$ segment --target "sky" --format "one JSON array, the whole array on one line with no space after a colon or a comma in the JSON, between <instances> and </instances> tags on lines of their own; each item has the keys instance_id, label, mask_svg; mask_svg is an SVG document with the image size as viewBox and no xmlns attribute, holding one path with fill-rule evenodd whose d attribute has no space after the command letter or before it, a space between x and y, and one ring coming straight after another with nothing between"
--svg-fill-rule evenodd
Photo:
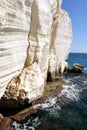
<instances>
[{"instance_id":1,"label":"sky","mask_svg":"<svg viewBox=\"0 0 87 130\"><path fill-rule=\"evenodd\" d=\"M74 52L87 53L87 0L63 0L62 4L62 8L67 11L68 11L70 17L72 22L73 40L72 41L71 48L70 52Z\"/></svg>"}]
</instances>

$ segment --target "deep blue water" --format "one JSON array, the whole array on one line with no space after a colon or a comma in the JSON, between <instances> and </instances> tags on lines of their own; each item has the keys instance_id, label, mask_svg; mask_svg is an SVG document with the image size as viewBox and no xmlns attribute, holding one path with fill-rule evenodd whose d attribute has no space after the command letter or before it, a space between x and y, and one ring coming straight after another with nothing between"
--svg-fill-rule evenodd
<instances>
[{"instance_id":1,"label":"deep blue water","mask_svg":"<svg viewBox=\"0 0 87 130\"><path fill-rule=\"evenodd\" d=\"M67 60L70 66L71 66L75 63L77 63L81 64L85 67L87 68L87 53L70 53L69 56L68 60Z\"/></svg>"},{"instance_id":2,"label":"deep blue water","mask_svg":"<svg viewBox=\"0 0 87 130\"><path fill-rule=\"evenodd\" d=\"M70 82L73 84L71 85L65 85L63 86L64 88L61 92L57 97L53 99L49 98L49 100L44 105L40 104L37 106L34 107L37 108L41 110L42 112L38 114L39 115L35 117L31 117L25 121L21 123L14 122L12 125L13 125L12 130L87 130L87 82L82 80L83 76L87 76L86 70L82 73L84 74L74 74L66 75L64 78L66 82ZM70 53L68 61L70 66L72 66L73 63L78 63L82 64L86 69L87 67L87 54Z\"/></svg>"}]
</instances>

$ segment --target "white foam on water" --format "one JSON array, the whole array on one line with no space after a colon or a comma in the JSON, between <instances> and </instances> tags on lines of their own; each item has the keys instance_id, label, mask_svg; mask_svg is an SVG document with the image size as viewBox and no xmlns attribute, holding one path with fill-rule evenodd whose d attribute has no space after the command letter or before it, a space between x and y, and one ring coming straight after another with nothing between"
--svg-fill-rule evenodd
<instances>
[{"instance_id":1,"label":"white foam on water","mask_svg":"<svg viewBox=\"0 0 87 130\"><path fill-rule=\"evenodd\" d=\"M59 98L63 96L66 98L67 98L72 101L78 101L79 99L79 91L80 90L76 89L75 85L70 85L72 86L67 85L63 85L63 89L59 95Z\"/></svg>"},{"instance_id":2,"label":"white foam on water","mask_svg":"<svg viewBox=\"0 0 87 130\"><path fill-rule=\"evenodd\" d=\"M38 104L33 107L36 109L40 109L44 110L53 111L57 109L57 110L61 110L61 105L67 104L66 103L66 101L79 101L80 99L80 90L81 92L80 88L78 88L76 84L73 84L73 79L74 80L75 79L77 79L81 77L77 76L73 78L71 82L71 78L65 79L66 84L67 83L71 83L70 82L72 83L71 85L63 85L63 89L59 95L58 93L58 96L54 98L49 98L46 102L42 104Z\"/></svg>"},{"instance_id":3,"label":"white foam on water","mask_svg":"<svg viewBox=\"0 0 87 130\"><path fill-rule=\"evenodd\" d=\"M35 130L35 128L33 127L29 127L30 130Z\"/></svg>"},{"instance_id":4,"label":"white foam on water","mask_svg":"<svg viewBox=\"0 0 87 130\"><path fill-rule=\"evenodd\" d=\"M56 102L57 101L57 97L53 98L50 97L50 98L46 100L46 102L42 104L38 104L33 107L36 109L40 109L45 110L43 109L47 110L47 109L52 107Z\"/></svg>"},{"instance_id":5,"label":"white foam on water","mask_svg":"<svg viewBox=\"0 0 87 130\"><path fill-rule=\"evenodd\" d=\"M85 67L83 72L86 71L87 71L87 67L86 69Z\"/></svg>"},{"instance_id":6,"label":"white foam on water","mask_svg":"<svg viewBox=\"0 0 87 130\"><path fill-rule=\"evenodd\" d=\"M66 79L63 80L67 83L70 83L70 78Z\"/></svg>"},{"instance_id":7,"label":"white foam on water","mask_svg":"<svg viewBox=\"0 0 87 130\"><path fill-rule=\"evenodd\" d=\"M59 95L58 93L58 96L54 98L49 97L46 101L45 103L41 104L34 105L35 110L36 109L39 109L44 110L48 112L54 116L58 115L56 116L58 116L59 111L60 113L61 107L61 106L67 104L65 103L69 103L66 101L79 101L80 99L80 92L85 88L84 86L86 85L82 85L85 83L83 82L78 79L79 78L77 75L77 77L65 79L66 80L65 82L67 83L71 82L72 84L73 85L63 85L63 89ZM26 123L22 124L18 123L14 121L12 125L13 127L14 128L10 130L35 130L36 127L41 124L41 121L38 116L34 118L32 118L30 117ZM81 84L81 85L80 89L79 86L78 88L79 84ZM73 83L73 81L75 81L74 84Z\"/></svg>"},{"instance_id":8,"label":"white foam on water","mask_svg":"<svg viewBox=\"0 0 87 130\"><path fill-rule=\"evenodd\" d=\"M28 126L27 128L26 124L22 125L23 124L17 123L15 120L12 124L12 126L11 130L28 130ZM29 130L36 130L32 127L31 126Z\"/></svg>"},{"instance_id":9,"label":"white foam on water","mask_svg":"<svg viewBox=\"0 0 87 130\"><path fill-rule=\"evenodd\" d=\"M37 116L36 118L32 119L33 118L28 119L28 121L24 123L19 123L15 121L12 123L12 127L11 130L35 130L35 127L39 125L40 125L41 122L39 120ZM31 125L32 123L32 127Z\"/></svg>"}]
</instances>

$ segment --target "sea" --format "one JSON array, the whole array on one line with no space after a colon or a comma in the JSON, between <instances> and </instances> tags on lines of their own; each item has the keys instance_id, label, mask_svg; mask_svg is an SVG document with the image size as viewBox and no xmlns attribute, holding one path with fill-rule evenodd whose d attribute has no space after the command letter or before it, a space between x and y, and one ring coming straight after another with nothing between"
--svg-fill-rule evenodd
<instances>
[{"instance_id":1,"label":"sea","mask_svg":"<svg viewBox=\"0 0 87 130\"><path fill-rule=\"evenodd\" d=\"M12 126L11 130L87 130L87 81L81 80L85 77L87 77L87 54L85 53L70 53L69 55L68 62L71 68L74 63L78 63L84 66L85 70L81 73L73 73L64 75L64 80L68 83L65 85L63 85L63 89L61 92L57 97L53 98L50 97L46 103L33 106L37 109L40 109L40 113L37 114L39 115L33 116L32 116L21 122L16 122L15 120L12 124ZM72 84L69 84L70 83Z\"/></svg>"}]
</instances>

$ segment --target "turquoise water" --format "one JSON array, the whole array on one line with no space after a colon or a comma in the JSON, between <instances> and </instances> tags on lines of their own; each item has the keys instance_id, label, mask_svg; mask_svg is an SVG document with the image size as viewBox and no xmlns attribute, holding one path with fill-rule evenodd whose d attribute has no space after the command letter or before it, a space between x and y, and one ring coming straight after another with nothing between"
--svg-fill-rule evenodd
<instances>
[{"instance_id":1,"label":"turquoise water","mask_svg":"<svg viewBox=\"0 0 87 130\"><path fill-rule=\"evenodd\" d=\"M87 130L87 82L82 81L82 77L85 76L87 76L86 70L82 73L84 74L70 74L65 76L64 79L67 83L71 82L73 84L71 85L67 85L63 86L64 88L59 95L55 98L54 99L50 98L48 100L45 104L40 104L37 106L34 107L40 110L40 112L37 116L32 116L24 121L20 123L16 122L13 122L12 126L12 130ZM82 64L86 69L87 67L87 54L72 54L74 53L70 54L68 61L71 67L73 63L78 63Z\"/></svg>"}]
</instances>

